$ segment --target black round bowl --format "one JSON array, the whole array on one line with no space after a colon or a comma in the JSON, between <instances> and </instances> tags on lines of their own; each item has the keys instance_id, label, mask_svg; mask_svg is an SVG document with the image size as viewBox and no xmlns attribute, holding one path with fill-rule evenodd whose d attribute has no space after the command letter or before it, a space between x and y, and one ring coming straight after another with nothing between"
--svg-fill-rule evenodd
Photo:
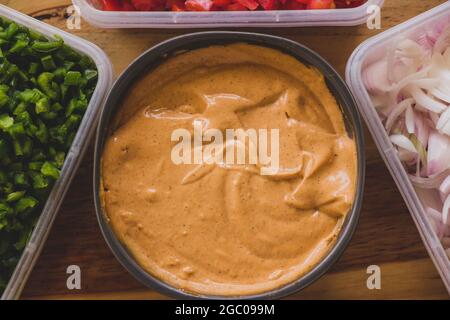
<instances>
[{"instance_id":1,"label":"black round bowl","mask_svg":"<svg viewBox=\"0 0 450 320\"><path fill-rule=\"evenodd\" d=\"M316 53L304 46L287 39L269 35L252 33L213 31L189 34L170 39L148 50L136 59L122 74L117 80L109 93L105 107L101 114L95 145L94 180L94 195L96 211L99 224L104 237L115 256L126 269L137 279L147 286L169 296L187 299L276 299L292 294L304 288L319 278L335 263L347 246L357 225L362 202L365 172L364 138L360 118L353 97L343 80L333 68L322 58ZM188 50L220 44L226 44L240 42L270 47L291 55L307 65L311 65L320 70L325 77L327 85L337 100L343 113L348 133L354 138L357 145L357 157L358 165L356 195L351 211L347 216L334 247L330 250L326 257L309 272L295 281L277 289L260 294L241 296L212 296L192 294L172 286L156 278L140 267L126 248L117 238L108 222L107 216L101 204L100 193L101 169L101 159L110 121L120 105L123 97L138 78L166 60L171 55L184 50Z\"/></svg>"}]
</instances>

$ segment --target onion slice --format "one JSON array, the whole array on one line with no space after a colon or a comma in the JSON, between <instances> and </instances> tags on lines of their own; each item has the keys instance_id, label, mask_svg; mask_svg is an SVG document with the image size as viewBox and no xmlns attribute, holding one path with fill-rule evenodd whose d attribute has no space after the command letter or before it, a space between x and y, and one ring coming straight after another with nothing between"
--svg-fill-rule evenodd
<instances>
[{"instance_id":1,"label":"onion slice","mask_svg":"<svg viewBox=\"0 0 450 320\"><path fill-rule=\"evenodd\" d=\"M439 185L439 190L442 194L446 196L450 194L450 175L448 175L444 180L440 186Z\"/></svg>"},{"instance_id":2,"label":"onion slice","mask_svg":"<svg viewBox=\"0 0 450 320\"><path fill-rule=\"evenodd\" d=\"M447 169L447 170L440 173L431 177L418 177L413 175L409 175L410 178L413 184L417 187L425 189L435 189L439 188L439 187L450 173L450 169Z\"/></svg>"},{"instance_id":3,"label":"onion slice","mask_svg":"<svg viewBox=\"0 0 450 320\"><path fill-rule=\"evenodd\" d=\"M417 153L417 151L414 146L410 139L409 139L405 136L401 134L395 134L390 136L390 139L392 143L408 151Z\"/></svg>"},{"instance_id":4,"label":"onion slice","mask_svg":"<svg viewBox=\"0 0 450 320\"><path fill-rule=\"evenodd\" d=\"M450 225L449 222L450 222L449 220L450 202L450 194L446 199L444 203L442 215L443 215L443 217L442 219L444 224L446 225Z\"/></svg>"}]
</instances>

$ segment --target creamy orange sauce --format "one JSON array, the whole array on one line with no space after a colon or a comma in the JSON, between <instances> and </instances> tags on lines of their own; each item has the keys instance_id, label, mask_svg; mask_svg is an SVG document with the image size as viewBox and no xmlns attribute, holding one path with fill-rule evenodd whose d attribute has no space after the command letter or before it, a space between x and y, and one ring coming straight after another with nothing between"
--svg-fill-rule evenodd
<instances>
[{"instance_id":1,"label":"creamy orange sauce","mask_svg":"<svg viewBox=\"0 0 450 320\"><path fill-rule=\"evenodd\" d=\"M355 196L356 154L355 142L347 135L341 110L318 71L277 50L245 44L234 44L225 46L213 46L179 54L169 59L137 81L129 92L114 122L103 153L102 168L104 207L113 229L120 240L147 272L173 286L193 293L215 295L245 295L265 292L287 284L301 277L321 261L333 245ZM212 165L197 175L199 164L175 164L171 160L171 151L175 144L171 139L172 130L182 127L192 131L194 119L202 119L207 127L223 130L232 128L279 129L281 173L271 176L263 176L249 164L230 167Z\"/></svg>"}]
</instances>

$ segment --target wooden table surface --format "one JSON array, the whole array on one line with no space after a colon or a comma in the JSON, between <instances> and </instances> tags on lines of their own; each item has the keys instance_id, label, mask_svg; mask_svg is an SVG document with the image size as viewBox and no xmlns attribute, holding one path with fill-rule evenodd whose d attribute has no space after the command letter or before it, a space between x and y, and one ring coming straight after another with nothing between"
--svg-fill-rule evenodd
<instances>
[{"instance_id":1,"label":"wooden table surface","mask_svg":"<svg viewBox=\"0 0 450 320\"><path fill-rule=\"evenodd\" d=\"M363 208L358 228L349 246L340 259L325 276L301 292L290 297L294 299L449 299L448 295L435 268L426 251L403 200L394 183L370 136L366 130L367 175ZM102 237L95 216L92 192L92 172L93 152L90 148L67 194L41 256L30 277L22 296L27 299L36 298L89 299L160 299L166 297L147 289L137 281L116 261ZM343 75L347 60L355 48L365 39L415 16L445 1L441 0L386 0L382 13L382 30L368 30L367 26L349 27L245 29L254 31L283 36L307 45L322 55ZM104 50L112 61L117 76L131 61L146 49L164 40L193 30L107 30L95 28L82 21L80 30L69 31L96 44ZM70 0L0 0L4 4L65 30L65 12ZM69 291L66 286L66 268L70 265L79 265L82 273L82 290ZM381 290L368 290L366 285L367 275L366 270L369 265L380 265L382 278Z\"/></svg>"}]
</instances>

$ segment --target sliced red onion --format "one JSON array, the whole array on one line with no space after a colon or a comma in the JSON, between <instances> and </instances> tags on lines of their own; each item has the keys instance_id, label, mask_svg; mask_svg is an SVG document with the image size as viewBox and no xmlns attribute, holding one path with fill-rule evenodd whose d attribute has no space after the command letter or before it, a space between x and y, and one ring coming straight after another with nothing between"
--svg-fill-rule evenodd
<instances>
[{"instance_id":1,"label":"sliced red onion","mask_svg":"<svg viewBox=\"0 0 450 320\"><path fill-rule=\"evenodd\" d=\"M432 130L430 134L428 145L428 168L427 175L430 176L440 173L450 167L450 137L440 134L436 130Z\"/></svg>"},{"instance_id":2,"label":"sliced red onion","mask_svg":"<svg viewBox=\"0 0 450 320\"><path fill-rule=\"evenodd\" d=\"M427 212L429 218L428 220L430 223L433 229L437 235L440 240L442 240L445 236L445 226L442 222L441 217L441 213L431 208L426 208L426 214ZM436 217L436 215L439 215L439 218Z\"/></svg>"},{"instance_id":3,"label":"sliced red onion","mask_svg":"<svg viewBox=\"0 0 450 320\"><path fill-rule=\"evenodd\" d=\"M399 103L392 111L387 118L385 126L388 133L391 132L392 129L399 116L409 107L411 107L412 103L413 103L413 99L406 99Z\"/></svg>"},{"instance_id":4,"label":"sliced red onion","mask_svg":"<svg viewBox=\"0 0 450 320\"><path fill-rule=\"evenodd\" d=\"M417 38L417 43L423 47L426 51L432 51L432 50L434 46L435 42L432 37L430 37L428 33L423 33L425 34L420 35L418 39Z\"/></svg>"},{"instance_id":5,"label":"sliced red onion","mask_svg":"<svg viewBox=\"0 0 450 320\"><path fill-rule=\"evenodd\" d=\"M426 90L428 91L440 86L441 80L437 78L422 78L424 79L415 80L410 83L414 85L415 85L424 90Z\"/></svg>"},{"instance_id":6,"label":"sliced red onion","mask_svg":"<svg viewBox=\"0 0 450 320\"><path fill-rule=\"evenodd\" d=\"M439 120L439 115L435 113L430 111L429 114L429 116L431 120L434 123L430 126L432 127L436 127Z\"/></svg>"},{"instance_id":7,"label":"sliced red onion","mask_svg":"<svg viewBox=\"0 0 450 320\"><path fill-rule=\"evenodd\" d=\"M417 153L417 151L414 146L410 139L409 139L405 136L401 134L393 134L395 135L391 135L390 138L391 142L397 146L406 150L415 153Z\"/></svg>"},{"instance_id":8,"label":"sliced red onion","mask_svg":"<svg viewBox=\"0 0 450 320\"><path fill-rule=\"evenodd\" d=\"M415 133L415 119L414 112L411 106L409 106L406 108L405 117L405 122L406 128L408 133L411 134Z\"/></svg>"},{"instance_id":9,"label":"sliced red onion","mask_svg":"<svg viewBox=\"0 0 450 320\"><path fill-rule=\"evenodd\" d=\"M443 53L450 45L450 28L447 26L441 33L436 42L433 50L434 50L435 53Z\"/></svg>"},{"instance_id":10,"label":"sliced red onion","mask_svg":"<svg viewBox=\"0 0 450 320\"><path fill-rule=\"evenodd\" d=\"M390 95L392 97L397 97L399 98L404 97L396 102L399 102L403 100L405 96L401 94L401 90L402 90L407 86L413 82L422 78L427 77L428 74L431 69L431 66L427 66L423 68L422 68L416 72L408 75L403 78L399 81L393 84L391 88Z\"/></svg>"},{"instance_id":11,"label":"sliced red onion","mask_svg":"<svg viewBox=\"0 0 450 320\"><path fill-rule=\"evenodd\" d=\"M428 144L430 128L429 127L426 123L426 120L423 114L419 112L418 111L415 115L415 133L417 137L425 149L427 148Z\"/></svg>"},{"instance_id":12,"label":"sliced red onion","mask_svg":"<svg viewBox=\"0 0 450 320\"><path fill-rule=\"evenodd\" d=\"M442 243L445 248L450 248L450 237L445 237L442 239Z\"/></svg>"},{"instance_id":13,"label":"sliced red onion","mask_svg":"<svg viewBox=\"0 0 450 320\"><path fill-rule=\"evenodd\" d=\"M450 169L448 169L438 174L431 177L418 177L413 175L409 175L410 178L413 184L417 187L425 189L437 189L441 185L444 180L450 173Z\"/></svg>"},{"instance_id":14,"label":"sliced red onion","mask_svg":"<svg viewBox=\"0 0 450 320\"><path fill-rule=\"evenodd\" d=\"M399 41L388 51L385 59L381 59L367 68L363 75L364 83L370 94L393 144L397 148L399 158L405 166L413 183L430 219L430 222L450 256L450 134L450 16L433 26L432 30L425 31L413 40L407 39Z\"/></svg>"},{"instance_id":15,"label":"sliced red onion","mask_svg":"<svg viewBox=\"0 0 450 320\"><path fill-rule=\"evenodd\" d=\"M425 94L422 89L415 85L410 85L404 89L408 92L409 92L416 102L418 104L425 109L429 110L436 113L441 113L447 109L447 105L434 99L431 97Z\"/></svg>"},{"instance_id":16,"label":"sliced red onion","mask_svg":"<svg viewBox=\"0 0 450 320\"><path fill-rule=\"evenodd\" d=\"M440 223L442 222L442 213L433 208L429 207L428 206L425 210L429 216L430 217L436 221Z\"/></svg>"},{"instance_id":17,"label":"sliced red onion","mask_svg":"<svg viewBox=\"0 0 450 320\"><path fill-rule=\"evenodd\" d=\"M446 237L450 237L450 226L446 226L445 228L444 235Z\"/></svg>"},{"instance_id":18,"label":"sliced red onion","mask_svg":"<svg viewBox=\"0 0 450 320\"><path fill-rule=\"evenodd\" d=\"M368 91L372 94L380 94L387 93L390 89L391 85L387 76L388 72L387 71L387 60L381 60L374 63L369 66L364 70L363 75L363 81Z\"/></svg>"},{"instance_id":19,"label":"sliced red onion","mask_svg":"<svg viewBox=\"0 0 450 320\"><path fill-rule=\"evenodd\" d=\"M412 143L417 151L419 160L420 160L418 164L416 170L418 174L420 171L420 164L423 164L424 167L427 167L427 152L426 150L415 134L409 134L409 138Z\"/></svg>"},{"instance_id":20,"label":"sliced red onion","mask_svg":"<svg viewBox=\"0 0 450 320\"><path fill-rule=\"evenodd\" d=\"M387 57L386 61L387 61L388 78L391 83L395 83L408 76L416 72L421 68L423 59L426 55L426 51L417 43L409 39L402 39L397 45L394 50L390 50Z\"/></svg>"},{"instance_id":21,"label":"sliced red onion","mask_svg":"<svg viewBox=\"0 0 450 320\"><path fill-rule=\"evenodd\" d=\"M443 210L442 214L443 216L442 220L445 225L450 225L449 213L450 209L450 194L445 201L444 203Z\"/></svg>"},{"instance_id":22,"label":"sliced red onion","mask_svg":"<svg viewBox=\"0 0 450 320\"><path fill-rule=\"evenodd\" d=\"M450 95L449 95L446 93L445 93L438 88L434 88L434 89L429 90L429 93L435 97L436 98L444 102L449 103L450 103Z\"/></svg>"},{"instance_id":23,"label":"sliced red onion","mask_svg":"<svg viewBox=\"0 0 450 320\"><path fill-rule=\"evenodd\" d=\"M446 196L450 194L450 175L446 177L439 187L439 191L444 195Z\"/></svg>"},{"instance_id":24,"label":"sliced red onion","mask_svg":"<svg viewBox=\"0 0 450 320\"><path fill-rule=\"evenodd\" d=\"M449 136L450 136L450 107L447 107L447 110L440 115L442 116L440 116L436 126L437 130Z\"/></svg>"},{"instance_id":25,"label":"sliced red onion","mask_svg":"<svg viewBox=\"0 0 450 320\"><path fill-rule=\"evenodd\" d=\"M398 151L398 155L401 161L405 163L409 166L411 166L417 163L418 157L418 156L417 152L411 152L402 148L399 148Z\"/></svg>"}]
</instances>

